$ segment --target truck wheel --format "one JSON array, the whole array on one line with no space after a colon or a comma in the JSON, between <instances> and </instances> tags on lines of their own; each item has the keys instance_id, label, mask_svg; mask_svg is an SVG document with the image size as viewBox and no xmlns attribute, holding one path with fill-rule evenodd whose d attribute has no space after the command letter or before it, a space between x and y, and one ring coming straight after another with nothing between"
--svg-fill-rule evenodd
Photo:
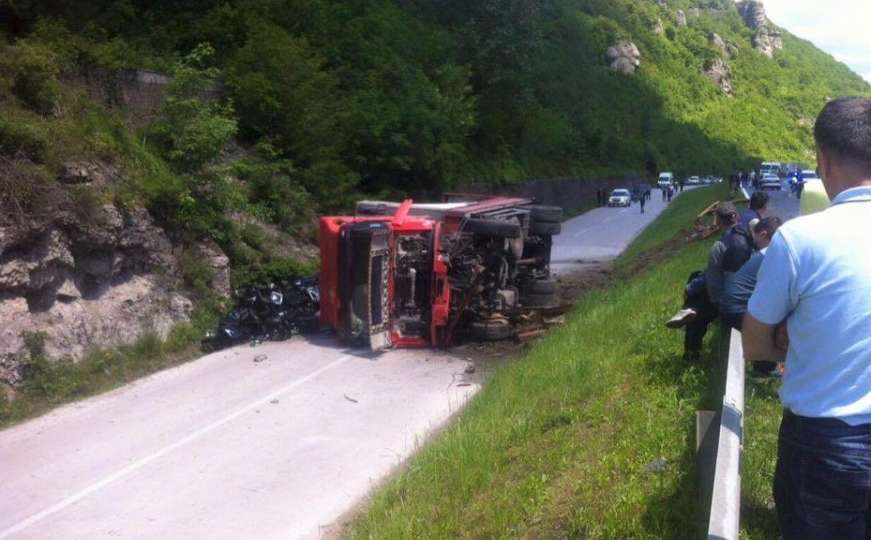
<instances>
[{"instance_id":1,"label":"truck wheel","mask_svg":"<svg viewBox=\"0 0 871 540\"><path fill-rule=\"evenodd\" d=\"M546 279L541 280L535 280L528 282L523 292L533 295L554 295L557 290L557 284L554 280Z\"/></svg>"},{"instance_id":2,"label":"truck wheel","mask_svg":"<svg viewBox=\"0 0 871 540\"><path fill-rule=\"evenodd\" d=\"M487 341L498 341L507 339L513 336L514 332L512 326L506 321L498 320L482 321L475 321L471 323L471 333L474 338Z\"/></svg>"},{"instance_id":3,"label":"truck wheel","mask_svg":"<svg viewBox=\"0 0 871 540\"><path fill-rule=\"evenodd\" d=\"M521 228L519 224L512 222L482 219L468 219L464 228L467 231L484 236L499 237L514 239L521 237Z\"/></svg>"},{"instance_id":4,"label":"truck wheel","mask_svg":"<svg viewBox=\"0 0 871 540\"><path fill-rule=\"evenodd\" d=\"M530 208L532 221L547 223L559 223L562 221L563 213L563 208L556 206L533 206Z\"/></svg>"},{"instance_id":5,"label":"truck wheel","mask_svg":"<svg viewBox=\"0 0 871 540\"><path fill-rule=\"evenodd\" d=\"M541 222L533 221L530 226L530 234L537 236L551 236L558 235L561 231L561 223L557 222Z\"/></svg>"},{"instance_id":6,"label":"truck wheel","mask_svg":"<svg viewBox=\"0 0 871 540\"><path fill-rule=\"evenodd\" d=\"M534 294L530 293L525 295L521 298L521 304L526 307L552 307L557 305L556 295L552 293L548 294Z\"/></svg>"}]
</instances>

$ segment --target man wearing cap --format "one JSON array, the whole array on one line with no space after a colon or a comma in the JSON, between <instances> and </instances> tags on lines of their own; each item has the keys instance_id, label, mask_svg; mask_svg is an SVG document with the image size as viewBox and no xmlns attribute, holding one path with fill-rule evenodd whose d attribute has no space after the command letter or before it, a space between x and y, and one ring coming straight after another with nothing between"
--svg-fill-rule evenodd
<instances>
[{"instance_id":1,"label":"man wearing cap","mask_svg":"<svg viewBox=\"0 0 871 540\"><path fill-rule=\"evenodd\" d=\"M816 214L800 217L782 226L768 248L743 326L744 353L748 361L787 358L780 395L784 408L779 437L778 458L774 482L774 494L782 537L851 540L871 537L871 232L871 99L847 98L830 101L819 115L814 129L819 167L826 191L832 200L832 206ZM784 322L789 338L778 334Z\"/></svg>"},{"instance_id":2,"label":"man wearing cap","mask_svg":"<svg viewBox=\"0 0 871 540\"><path fill-rule=\"evenodd\" d=\"M692 275L686 289L684 307L670 320L665 324L670 328L679 328L685 325L684 355L687 360L693 361L700 357L704 338L708 325L719 316L719 304L723 291L727 272L736 272L752 254L752 240L748 241L749 234L737 226L738 216L736 207L731 202L724 202L719 204L715 212L717 223L723 235L711 248L707 267L702 275Z\"/></svg>"}]
</instances>

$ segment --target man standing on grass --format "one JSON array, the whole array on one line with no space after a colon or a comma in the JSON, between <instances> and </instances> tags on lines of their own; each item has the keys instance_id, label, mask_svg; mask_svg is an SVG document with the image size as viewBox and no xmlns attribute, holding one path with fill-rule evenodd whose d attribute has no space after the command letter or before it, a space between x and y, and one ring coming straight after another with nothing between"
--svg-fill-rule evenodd
<instances>
[{"instance_id":1,"label":"man standing on grass","mask_svg":"<svg viewBox=\"0 0 871 540\"><path fill-rule=\"evenodd\" d=\"M748 361L787 358L781 394L784 409L779 438L778 460L774 482L774 495L782 534L785 539L864 539L871 536L871 99L845 98L827 103L814 126L819 168L833 206L819 213L799 218L782 226L768 248L743 326L744 353Z\"/></svg>"}]
</instances>

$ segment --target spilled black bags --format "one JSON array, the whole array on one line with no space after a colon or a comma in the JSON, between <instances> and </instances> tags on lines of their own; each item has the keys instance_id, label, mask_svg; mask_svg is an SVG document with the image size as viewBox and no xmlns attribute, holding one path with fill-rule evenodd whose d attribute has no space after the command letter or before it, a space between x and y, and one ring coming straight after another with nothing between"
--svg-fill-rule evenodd
<instances>
[{"instance_id":1,"label":"spilled black bags","mask_svg":"<svg viewBox=\"0 0 871 540\"><path fill-rule=\"evenodd\" d=\"M248 287L237 292L238 301L236 307L220 321L216 330L201 341L202 350L208 352L220 350L246 341L285 340L296 334L311 333L319 330L319 310L320 296L317 278L304 278L273 283L266 287Z\"/></svg>"}]
</instances>

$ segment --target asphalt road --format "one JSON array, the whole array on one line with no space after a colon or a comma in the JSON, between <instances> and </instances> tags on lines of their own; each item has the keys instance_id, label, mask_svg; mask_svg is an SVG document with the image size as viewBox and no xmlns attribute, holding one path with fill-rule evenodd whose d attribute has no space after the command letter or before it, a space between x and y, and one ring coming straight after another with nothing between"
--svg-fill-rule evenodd
<instances>
[{"instance_id":1,"label":"asphalt road","mask_svg":"<svg viewBox=\"0 0 871 540\"><path fill-rule=\"evenodd\" d=\"M467 362L449 354L430 351L393 351L376 356L338 347L328 335L312 339L236 347L148 377L110 393L59 408L45 416L0 432L0 539L181 538L240 538L275 539L316 538L335 527L338 518L362 500L370 490L480 388L480 381L465 372ZM556 243L557 270L564 272L578 266L578 261L599 261L615 257L664 207L656 191L643 216L636 204L628 209L599 209L568 221Z\"/></svg>"},{"instance_id":2,"label":"asphalt road","mask_svg":"<svg viewBox=\"0 0 871 540\"><path fill-rule=\"evenodd\" d=\"M552 270L557 274L568 274L592 265L597 265L615 259L669 204L663 201L659 190L653 190L651 200L645 204L645 213L641 214L639 202L625 208L607 207L598 208L564 222L561 234L554 238L554 245L552 253Z\"/></svg>"},{"instance_id":3,"label":"asphalt road","mask_svg":"<svg viewBox=\"0 0 871 540\"><path fill-rule=\"evenodd\" d=\"M465 373L466 362L432 351L394 351L374 357L339 348L328 338L309 341L297 338L288 342L230 349L154 375L111 393L63 407L45 416L0 433L0 538L42 539L131 538L239 539L316 538L399 462L408 456L432 429L446 421L480 386Z\"/></svg>"}]
</instances>

